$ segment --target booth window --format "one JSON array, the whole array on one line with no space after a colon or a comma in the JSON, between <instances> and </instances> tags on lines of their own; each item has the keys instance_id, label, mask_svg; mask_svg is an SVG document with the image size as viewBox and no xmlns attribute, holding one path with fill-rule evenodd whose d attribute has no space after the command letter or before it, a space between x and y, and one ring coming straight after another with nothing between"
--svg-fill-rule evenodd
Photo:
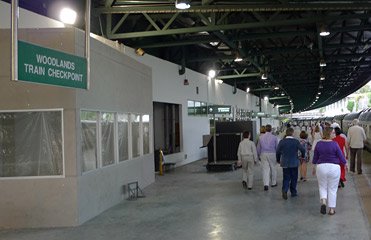
<instances>
[{"instance_id":1,"label":"booth window","mask_svg":"<svg viewBox=\"0 0 371 240\"><path fill-rule=\"evenodd\" d=\"M90 111L81 111L81 115L80 117L82 130L81 128L82 152L82 171L85 172L92 170L97 169L97 146L98 112Z\"/></svg>"},{"instance_id":2,"label":"booth window","mask_svg":"<svg viewBox=\"0 0 371 240\"><path fill-rule=\"evenodd\" d=\"M150 153L150 134L149 130L150 122L149 115L142 115L142 119L143 133L143 154L147 154Z\"/></svg>"},{"instance_id":3,"label":"booth window","mask_svg":"<svg viewBox=\"0 0 371 240\"><path fill-rule=\"evenodd\" d=\"M128 132L128 127L129 121L128 114L118 114L118 142L119 158L119 162L121 162L129 159L128 148L129 137Z\"/></svg>"},{"instance_id":4,"label":"booth window","mask_svg":"<svg viewBox=\"0 0 371 240\"><path fill-rule=\"evenodd\" d=\"M101 125L101 146L102 166L112 165L115 161L115 140L114 135L115 129L114 124L115 126L115 113L102 112L100 113L101 119L100 123Z\"/></svg>"},{"instance_id":5,"label":"booth window","mask_svg":"<svg viewBox=\"0 0 371 240\"><path fill-rule=\"evenodd\" d=\"M188 111L188 115L195 115L195 102L190 100L188 100L187 103Z\"/></svg>"},{"instance_id":6,"label":"booth window","mask_svg":"<svg viewBox=\"0 0 371 240\"><path fill-rule=\"evenodd\" d=\"M49 110L35 111L26 111L0 112L0 176L5 177L47 176L58 176L63 175L63 157L62 110Z\"/></svg>"},{"instance_id":7,"label":"booth window","mask_svg":"<svg viewBox=\"0 0 371 240\"><path fill-rule=\"evenodd\" d=\"M135 114L131 114L131 120L132 146L132 157L134 158L140 156L140 119L140 115Z\"/></svg>"},{"instance_id":8,"label":"booth window","mask_svg":"<svg viewBox=\"0 0 371 240\"><path fill-rule=\"evenodd\" d=\"M202 102L198 101L189 100L187 101L188 115L193 116L207 116L207 104L206 102Z\"/></svg>"}]
</instances>

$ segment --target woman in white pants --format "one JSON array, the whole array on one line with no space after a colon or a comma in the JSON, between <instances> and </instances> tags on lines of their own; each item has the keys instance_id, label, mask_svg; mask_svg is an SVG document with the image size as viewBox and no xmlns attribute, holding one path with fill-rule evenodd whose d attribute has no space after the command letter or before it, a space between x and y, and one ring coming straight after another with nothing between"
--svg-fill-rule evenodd
<instances>
[{"instance_id":1,"label":"woman in white pants","mask_svg":"<svg viewBox=\"0 0 371 240\"><path fill-rule=\"evenodd\" d=\"M253 185L253 175L254 165L257 161L258 159L256 147L254 143L249 139L251 134L247 131L243 133L243 138L244 138L240 143L238 149L237 156L238 154L238 164L242 164L243 177L242 180L243 187L249 189L247 190L251 190Z\"/></svg>"},{"instance_id":2,"label":"woman in white pants","mask_svg":"<svg viewBox=\"0 0 371 240\"><path fill-rule=\"evenodd\" d=\"M320 211L322 214L326 214L326 204L329 208L329 215L334 215L335 213L336 202L339 179L340 179L340 163L346 164L346 161L337 143L331 140L331 136L332 128L328 127L323 132L323 139L318 142L315 147L314 152L313 160L313 164L315 164L313 168L313 174L317 175L319 190L321 205Z\"/></svg>"}]
</instances>

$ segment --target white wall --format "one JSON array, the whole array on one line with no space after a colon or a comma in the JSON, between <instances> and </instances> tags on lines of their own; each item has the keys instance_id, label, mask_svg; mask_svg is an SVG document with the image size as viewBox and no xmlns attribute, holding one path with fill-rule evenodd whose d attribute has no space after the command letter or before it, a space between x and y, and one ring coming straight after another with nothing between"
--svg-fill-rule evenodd
<instances>
[{"instance_id":1,"label":"white wall","mask_svg":"<svg viewBox=\"0 0 371 240\"><path fill-rule=\"evenodd\" d=\"M189 163L196 160L207 157L207 153L205 148L201 149L202 143L202 134L209 134L209 121L207 117L193 116L188 116L187 109L187 100L192 100L208 102L214 104L229 105L240 108L252 110L256 112L260 109L255 105L258 100L256 96L237 89L237 94L232 94L233 87L226 84L218 84L213 80L208 80L207 76L186 68L186 74L180 76L178 72L180 66L147 54L143 56L137 56L132 48L124 47L124 52L128 55L152 68L153 84L153 101L182 104L182 152L171 156L167 156L167 161L176 161L178 166ZM267 103L262 106L262 111L269 113L277 114L277 109L273 109L271 104ZM190 84L185 86L182 81L187 78ZM196 87L199 87L199 94L196 93ZM272 120L269 124L276 125Z\"/></svg>"}]
</instances>

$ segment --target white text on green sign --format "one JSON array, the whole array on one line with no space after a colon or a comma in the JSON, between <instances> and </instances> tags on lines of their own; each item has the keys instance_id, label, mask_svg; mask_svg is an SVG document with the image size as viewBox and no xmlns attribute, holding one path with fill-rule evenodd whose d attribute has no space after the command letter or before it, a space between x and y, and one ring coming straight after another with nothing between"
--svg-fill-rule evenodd
<instances>
[{"instance_id":1,"label":"white text on green sign","mask_svg":"<svg viewBox=\"0 0 371 240\"><path fill-rule=\"evenodd\" d=\"M19 49L18 72L20 80L54 85L86 89L87 85L86 72L86 59L81 57L76 56L62 52L19 41Z\"/></svg>"}]
</instances>

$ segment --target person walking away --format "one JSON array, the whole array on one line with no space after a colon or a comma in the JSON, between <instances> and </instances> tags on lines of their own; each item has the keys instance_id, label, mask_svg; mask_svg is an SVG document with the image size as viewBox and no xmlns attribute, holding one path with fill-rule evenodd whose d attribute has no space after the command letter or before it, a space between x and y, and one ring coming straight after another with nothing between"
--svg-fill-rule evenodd
<instances>
[{"instance_id":1,"label":"person walking away","mask_svg":"<svg viewBox=\"0 0 371 240\"><path fill-rule=\"evenodd\" d=\"M357 156L357 170L358 174L362 174L362 152L366 138L365 132L363 128L359 126L359 120L355 118L352 122L352 126L349 128L347 137L350 150L350 171L354 173L355 171L355 160Z\"/></svg>"},{"instance_id":2,"label":"person walking away","mask_svg":"<svg viewBox=\"0 0 371 240\"><path fill-rule=\"evenodd\" d=\"M253 184L253 180L254 164L256 164L258 160L258 157L256 147L254 143L250 140L250 134L247 130L243 134L243 139L240 143L238 148L238 152L237 152L239 164L241 164L243 173L242 182L243 188L250 190L252 189Z\"/></svg>"},{"instance_id":3,"label":"person walking away","mask_svg":"<svg viewBox=\"0 0 371 240\"><path fill-rule=\"evenodd\" d=\"M300 135L301 131L300 127L296 125L295 127L294 125L294 130L293 137L299 140L300 139Z\"/></svg>"},{"instance_id":4,"label":"person walking away","mask_svg":"<svg viewBox=\"0 0 371 240\"><path fill-rule=\"evenodd\" d=\"M316 125L312 134L313 144L312 142L313 150L314 150L316 143L322 139L322 133L319 125Z\"/></svg>"},{"instance_id":5,"label":"person walking away","mask_svg":"<svg viewBox=\"0 0 371 240\"><path fill-rule=\"evenodd\" d=\"M310 153L311 145L308 140L308 134L304 131L303 130L300 134L300 139L299 141L301 145L305 150L305 157L300 157L299 155L300 165L300 180L304 181L308 180L306 179L307 173L307 164L309 161L310 157Z\"/></svg>"},{"instance_id":6,"label":"person walking away","mask_svg":"<svg viewBox=\"0 0 371 240\"><path fill-rule=\"evenodd\" d=\"M313 158L315 146L316 146L317 142L321 140L322 138L322 132L319 125L316 125L313 130L312 135L312 146L310 156L311 154L311 159Z\"/></svg>"},{"instance_id":7,"label":"person walking away","mask_svg":"<svg viewBox=\"0 0 371 240\"><path fill-rule=\"evenodd\" d=\"M331 136L332 128L325 128L323 131L323 139L317 143L314 151L313 164L313 175L317 175L318 184L319 188L320 202L321 204L320 213L326 214L326 206L330 207L329 208L329 215L334 215L335 213L338 185L340 178L340 164L346 164L346 161L337 143L331 140Z\"/></svg>"},{"instance_id":8,"label":"person walking away","mask_svg":"<svg viewBox=\"0 0 371 240\"><path fill-rule=\"evenodd\" d=\"M297 189L296 189L298 177L298 165L299 167L298 151L300 151L302 158L305 158L305 149L296 138L293 137L294 131L293 127L286 130L286 138L282 139L277 146L276 157L277 162L280 163L283 170L283 174L282 195L283 199L287 200L287 193L290 188L291 197L297 197Z\"/></svg>"},{"instance_id":9,"label":"person walking away","mask_svg":"<svg viewBox=\"0 0 371 240\"><path fill-rule=\"evenodd\" d=\"M257 147L257 151L262 163L262 167L264 190L268 191L269 182L272 188L277 186L277 180L276 157L276 150L278 143L278 138L271 133L272 127L268 124L266 127L266 133L260 137Z\"/></svg>"},{"instance_id":10,"label":"person walking away","mask_svg":"<svg viewBox=\"0 0 371 240\"><path fill-rule=\"evenodd\" d=\"M266 133L266 125L265 127L264 125L260 127L260 133L257 137L257 138L256 140L258 145L260 137Z\"/></svg>"},{"instance_id":11,"label":"person walking away","mask_svg":"<svg viewBox=\"0 0 371 240\"><path fill-rule=\"evenodd\" d=\"M340 128L337 127L333 130L335 130L335 133L336 137L332 139L338 144L342 153L346 160L348 157L348 152L346 151L347 154L344 152L346 144L346 140L341 135L342 132ZM341 163L340 166L340 176L339 185L340 187L344 187L345 186L344 183L346 180L345 176L346 174L346 170L345 172L346 166L346 165Z\"/></svg>"}]
</instances>

